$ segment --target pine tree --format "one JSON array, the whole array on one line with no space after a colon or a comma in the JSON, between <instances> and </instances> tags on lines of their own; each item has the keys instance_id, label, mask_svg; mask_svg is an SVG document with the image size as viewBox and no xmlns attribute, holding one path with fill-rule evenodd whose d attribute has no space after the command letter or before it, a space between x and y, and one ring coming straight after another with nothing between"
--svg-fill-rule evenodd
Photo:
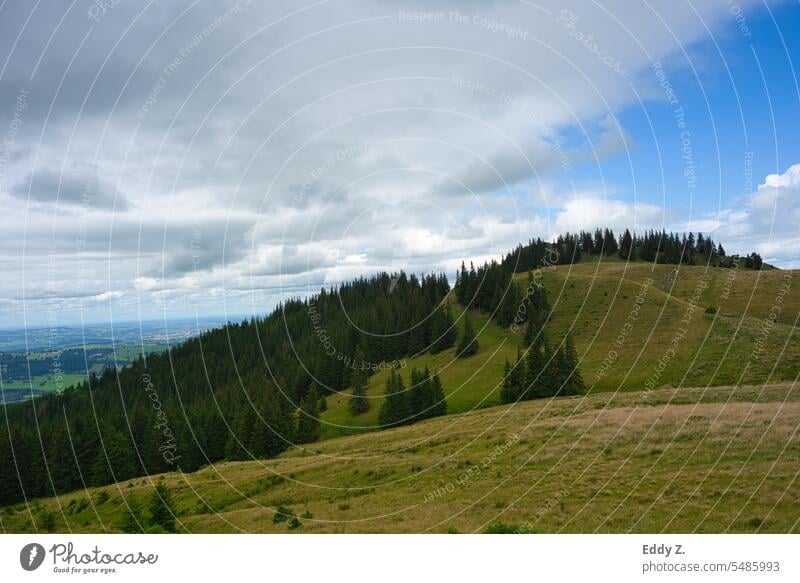
<instances>
[{"instance_id":1,"label":"pine tree","mask_svg":"<svg viewBox=\"0 0 800 583\"><path fill-rule=\"evenodd\" d=\"M541 398L545 398L555 396L559 391L561 386L563 366L562 352L557 349L553 349L549 343L545 340L543 344L542 361L542 372L539 387L537 386L536 397Z\"/></svg>"},{"instance_id":2,"label":"pine tree","mask_svg":"<svg viewBox=\"0 0 800 583\"><path fill-rule=\"evenodd\" d=\"M353 391L349 401L349 406L350 412L354 415L358 415L364 413L370 409L370 402L366 395L367 373L365 366L364 352L360 345L356 349L353 365L355 368L352 375Z\"/></svg>"},{"instance_id":3,"label":"pine tree","mask_svg":"<svg viewBox=\"0 0 800 583\"><path fill-rule=\"evenodd\" d=\"M564 384L563 394L571 395L582 394L585 390L585 386L579 368L579 362L577 352L571 335L567 334L565 341L564 354L564 367L567 374Z\"/></svg>"},{"instance_id":4,"label":"pine tree","mask_svg":"<svg viewBox=\"0 0 800 583\"><path fill-rule=\"evenodd\" d=\"M516 360L513 366L506 361L506 365L504 380L501 390L501 401L504 403L512 403L522 399L526 393L526 383L525 364L518 349Z\"/></svg>"},{"instance_id":5,"label":"pine tree","mask_svg":"<svg viewBox=\"0 0 800 583\"><path fill-rule=\"evenodd\" d=\"M297 424L295 435L295 441L298 443L309 443L317 441L320 436L320 423L318 405L319 400L316 385L314 382L302 401L298 411Z\"/></svg>"},{"instance_id":6,"label":"pine tree","mask_svg":"<svg viewBox=\"0 0 800 583\"><path fill-rule=\"evenodd\" d=\"M518 398L523 400L543 396L545 393L542 388L546 381L544 376L545 368L545 355L542 350L545 340L542 332L534 340L528 349L525 359L525 377L524 384Z\"/></svg>"},{"instance_id":7,"label":"pine tree","mask_svg":"<svg viewBox=\"0 0 800 583\"><path fill-rule=\"evenodd\" d=\"M502 296L498 310L498 322L504 326L508 326L513 322L520 305L519 290L517 285L512 279L504 290L505 292Z\"/></svg>"},{"instance_id":8,"label":"pine tree","mask_svg":"<svg viewBox=\"0 0 800 583\"><path fill-rule=\"evenodd\" d=\"M454 346L457 338L457 331L454 323L451 309L449 304L437 309L432 318L433 319L431 331L431 354L436 354Z\"/></svg>"},{"instance_id":9,"label":"pine tree","mask_svg":"<svg viewBox=\"0 0 800 583\"><path fill-rule=\"evenodd\" d=\"M432 403L430 415L431 417L445 415L447 411L447 407L446 398L440 378L437 371L430 380L431 403Z\"/></svg>"},{"instance_id":10,"label":"pine tree","mask_svg":"<svg viewBox=\"0 0 800 583\"><path fill-rule=\"evenodd\" d=\"M175 523L176 511L170 490L163 481L159 481L151 495L149 506L151 528L159 529L168 532L175 532L176 528Z\"/></svg>"},{"instance_id":11,"label":"pine tree","mask_svg":"<svg viewBox=\"0 0 800 583\"><path fill-rule=\"evenodd\" d=\"M411 422L423 419L429 416L429 411L432 404L432 396L430 390L430 376L426 367L425 372L412 369L410 380L411 385L408 392L408 407Z\"/></svg>"},{"instance_id":12,"label":"pine tree","mask_svg":"<svg viewBox=\"0 0 800 583\"><path fill-rule=\"evenodd\" d=\"M402 378L395 369L391 369L389 377L387 379L385 387L385 397L379 413L379 423L384 428L390 428L408 422L409 416L409 409L408 398Z\"/></svg>"},{"instance_id":13,"label":"pine tree","mask_svg":"<svg viewBox=\"0 0 800 583\"><path fill-rule=\"evenodd\" d=\"M125 533L130 534L137 534L141 533L145 522L142 515L141 510L137 502L133 499L129 499L123 512L123 516L119 525L120 530Z\"/></svg>"},{"instance_id":14,"label":"pine tree","mask_svg":"<svg viewBox=\"0 0 800 583\"><path fill-rule=\"evenodd\" d=\"M620 241L618 254L621 259L631 260L635 259L633 255L633 240L630 231L626 229Z\"/></svg>"},{"instance_id":15,"label":"pine tree","mask_svg":"<svg viewBox=\"0 0 800 583\"><path fill-rule=\"evenodd\" d=\"M464 330L456 350L456 357L467 357L475 354L478 350L478 342L468 312L464 311Z\"/></svg>"}]
</instances>

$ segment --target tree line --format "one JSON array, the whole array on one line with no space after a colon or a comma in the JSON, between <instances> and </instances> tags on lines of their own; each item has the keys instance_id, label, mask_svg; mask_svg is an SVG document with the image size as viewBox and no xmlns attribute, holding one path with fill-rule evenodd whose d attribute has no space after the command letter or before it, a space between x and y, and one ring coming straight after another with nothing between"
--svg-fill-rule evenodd
<instances>
[{"instance_id":1,"label":"tree line","mask_svg":"<svg viewBox=\"0 0 800 583\"><path fill-rule=\"evenodd\" d=\"M639 260L664 264L706 265L721 267L739 267L758 270L767 267L759 253L753 252L743 256L727 254L722 244L701 233L683 233L649 230L641 234L626 229L618 237L610 228L559 235L551 244L537 238L524 245L520 245L502 259L502 264L507 270L517 273L538 269L551 265L573 264L581 261L584 255L602 257L616 257L631 261Z\"/></svg>"},{"instance_id":2,"label":"tree line","mask_svg":"<svg viewBox=\"0 0 800 583\"><path fill-rule=\"evenodd\" d=\"M411 370L410 386L407 390L402 377L396 370L392 369L386 381L385 388L385 396L379 414L379 423L384 429L416 422L429 418L446 414L446 404L445 395L438 374L431 375L427 367L423 371Z\"/></svg>"}]
</instances>

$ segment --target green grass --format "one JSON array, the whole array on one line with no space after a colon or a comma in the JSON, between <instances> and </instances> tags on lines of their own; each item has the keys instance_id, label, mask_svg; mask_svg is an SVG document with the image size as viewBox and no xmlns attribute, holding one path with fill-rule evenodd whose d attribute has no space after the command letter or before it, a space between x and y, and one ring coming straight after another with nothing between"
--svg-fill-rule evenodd
<instances>
[{"instance_id":1,"label":"green grass","mask_svg":"<svg viewBox=\"0 0 800 583\"><path fill-rule=\"evenodd\" d=\"M800 344L792 328L800 310L800 293L785 293L778 323L771 328L761 353L755 350L755 342L787 276L797 272L774 270L759 272L683 265L674 279L675 266L625 262L612 258L599 263L588 262L542 270L542 278L554 313L545 333L556 344L570 331L581 359L581 372L589 391L626 391L675 386L715 386L739 383L750 384L794 379L800 369ZM411 368L427 367L440 373L451 414L499 404L499 387L506 357L512 362L520 345L522 330L517 335L489 320L488 315L471 313L481 348L476 356L456 360L453 349L435 356L427 355L405 361L407 366L400 371L408 385ZM322 415L324 439L375 429L388 370L372 376L367 392L373 406L367 413L353 417L347 407L349 391L328 398L328 410ZM634 319L630 319L644 282L651 280ZM673 340L683 329L686 333L671 353ZM528 275L519 274L516 280L524 287ZM715 314L704 313L709 305L718 308ZM658 367L665 355L669 357L662 371ZM706 288L697 287L705 280Z\"/></svg>"},{"instance_id":2,"label":"green grass","mask_svg":"<svg viewBox=\"0 0 800 583\"><path fill-rule=\"evenodd\" d=\"M663 389L647 392L610 393L528 402L438 418L396 429L314 443L311 451L296 446L274 460L222 463L191 474L170 473L163 476L173 495L182 531L213 533L223 532L332 533L357 532L481 532L486 531L563 532L798 532L799 489L795 486L800 465L800 391L789 383L762 387L735 387ZM151 477L0 509L0 528L8 533L37 531L48 520L57 532L117 532L126 502L144 505L159 477ZM299 517L299 527L290 529L285 521L273 521L278 507Z\"/></svg>"},{"instance_id":3,"label":"green grass","mask_svg":"<svg viewBox=\"0 0 800 583\"><path fill-rule=\"evenodd\" d=\"M59 375L50 373L43 375L39 375L32 377L31 382L19 381L4 382L2 386L6 389L29 389L31 388L46 391L52 391L61 390L72 385L80 383L84 381L86 376L82 374L66 373Z\"/></svg>"},{"instance_id":4,"label":"green grass","mask_svg":"<svg viewBox=\"0 0 800 583\"><path fill-rule=\"evenodd\" d=\"M328 410L322 415L324 440L305 449L296 446L274 460L216 464L192 474L175 473L164 476L174 493L182 528L192 532L289 532L286 522L272 522L276 508L290 509L301 524L291 532L664 532L799 532L800 394L794 383L800 370L800 344L793 329L800 307L794 272L774 270L759 272L683 266L675 279L673 267L611 260L543 270L542 275L554 312L546 334L557 343L569 330L575 341L589 395L496 406L504 361L515 356L520 337L490 321L485 314L471 314L479 334L480 352L466 359L455 359L452 351L408 360L401 372L407 381L412 367L428 367L441 375L451 415L392 430L374 431L387 371L373 375L367 391L373 402L370 412L353 418L347 408L348 391L328 398ZM54 530L77 532L116 531L127 498L143 504L156 481L151 476L104 488L111 498L92 509L96 489L0 510L0 525L5 532L31 532L55 518ZM634 321L629 318L645 279L653 279ZM650 390L644 390L666 353L671 355ZM759 341L773 306L779 304L782 311ZM597 376L612 349L617 357ZM629 321L624 341L615 343ZM683 338L673 346L672 340L682 330ZM785 282L795 285L782 293Z\"/></svg>"}]
</instances>

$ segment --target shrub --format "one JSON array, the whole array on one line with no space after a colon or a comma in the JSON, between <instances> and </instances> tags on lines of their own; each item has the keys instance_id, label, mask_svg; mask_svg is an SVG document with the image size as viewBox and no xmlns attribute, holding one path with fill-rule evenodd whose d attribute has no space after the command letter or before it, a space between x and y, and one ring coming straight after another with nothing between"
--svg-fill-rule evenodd
<instances>
[{"instance_id":1,"label":"shrub","mask_svg":"<svg viewBox=\"0 0 800 583\"><path fill-rule=\"evenodd\" d=\"M273 524L277 524L286 521L295 516L294 510L283 506L279 506L276 511L273 517Z\"/></svg>"}]
</instances>

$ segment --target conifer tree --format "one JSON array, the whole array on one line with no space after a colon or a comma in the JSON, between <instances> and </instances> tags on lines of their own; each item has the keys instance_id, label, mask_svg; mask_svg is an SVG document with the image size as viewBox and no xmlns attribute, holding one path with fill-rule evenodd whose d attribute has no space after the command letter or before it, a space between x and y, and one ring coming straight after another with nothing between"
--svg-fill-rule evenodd
<instances>
[{"instance_id":1,"label":"conifer tree","mask_svg":"<svg viewBox=\"0 0 800 583\"><path fill-rule=\"evenodd\" d=\"M432 404L432 399L430 381L430 377L427 368L423 371L418 371L412 368L410 379L410 387L408 393L408 406L410 418L410 422L418 421L429 416L430 408Z\"/></svg>"},{"instance_id":2,"label":"conifer tree","mask_svg":"<svg viewBox=\"0 0 800 583\"><path fill-rule=\"evenodd\" d=\"M176 511L171 492L167 486L163 481L159 481L151 495L149 506L150 518L150 526L168 532L176 532L175 520Z\"/></svg>"},{"instance_id":3,"label":"conifer tree","mask_svg":"<svg viewBox=\"0 0 800 583\"><path fill-rule=\"evenodd\" d=\"M540 333L534 340L528 349L525 359L525 377L524 384L518 398L523 400L543 396L545 393L542 388L546 381L545 374L545 370L546 356L543 352L543 346L545 343L544 333Z\"/></svg>"},{"instance_id":4,"label":"conifer tree","mask_svg":"<svg viewBox=\"0 0 800 583\"><path fill-rule=\"evenodd\" d=\"M436 354L445 350L451 347L455 344L457 337L457 331L454 323L451 309L449 304L448 304L437 309L432 318L431 339L431 354Z\"/></svg>"},{"instance_id":5,"label":"conifer tree","mask_svg":"<svg viewBox=\"0 0 800 583\"><path fill-rule=\"evenodd\" d=\"M522 399L525 393L526 376L525 371L525 364L518 348L516 360L513 367L506 360L506 368L503 386L501 389L501 401L504 403L512 403Z\"/></svg>"},{"instance_id":6,"label":"conifer tree","mask_svg":"<svg viewBox=\"0 0 800 583\"><path fill-rule=\"evenodd\" d=\"M370 402L366 395L367 373L365 366L364 353L360 345L356 348L354 363L355 368L352 375L353 391L349 401L349 409L353 415L358 415L364 413L370 409Z\"/></svg>"},{"instance_id":7,"label":"conifer tree","mask_svg":"<svg viewBox=\"0 0 800 583\"><path fill-rule=\"evenodd\" d=\"M313 383L302 401L298 411L297 424L295 435L295 441L298 443L309 443L317 441L320 436L320 423L318 405L319 399L315 382Z\"/></svg>"},{"instance_id":8,"label":"conifer tree","mask_svg":"<svg viewBox=\"0 0 800 583\"><path fill-rule=\"evenodd\" d=\"M567 375L565 380L563 393L569 395L581 394L586 391L583 379L579 369L579 364L577 352L571 335L567 334L565 341L564 352L564 367Z\"/></svg>"},{"instance_id":9,"label":"conifer tree","mask_svg":"<svg viewBox=\"0 0 800 583\"><path fill-rule=\"evenodd\" d=\"M430 417L445 415L447 411L447 406L445 394L443 388L438 372L435 372L430 381L431 403L432 403Z\"/></svg>"},{"instance_id":10,"label":"conifer tree","mask_svg":"<svg viewBox=\"0 0 800 583\"><path fill-rule=\"evenodd\" d=\"M620 258L628 260L634 260L633 251L633 240L630 231L626 228L621 238L618 253Z\"/></svg>"},{"instance_id":11,"label":"conifer tree","mask_svg":"<svg viewBox=\"0 0 800 583\"><path fill-rule=\"evenodd\" d=\"M475 354L478 350L478 342L468 312L464 311L464 331L456 349L456 357L467 357Z\"/></svg>"},{"instance_id":12,"label":"conifer tree","mask_svg":"<svg viewBox=\"0 0 800 583\"><path fill-rule=\"evenodd\" d=\"M379 423L384 428L390 428L407 422L409 418L409 410L408 397L402 377L392 368L386 382L385 393L385 397L379 413Z\"/></svg>"},{"instance_id":13,"label":"conifer tree","mask_svg":"<svg viewBox=\"0 0 800 583\"><path fill-rule=\"evenodd\" d=\"M139 505L134 499L127 500L127 505L123 512L123 516L119 525L120 530L125 533L130 534L138 534L142 532L143 525L145 524Z\"/></svg>"},{"instance_id":14,"label":"conifer tree","mask_svg":"<svg viewBox=\"0 0 800 583\"><path fill-rule=\"evenodd\" d=\"M563 364L562 351L552 348L550 344L545 340L543 347L543 368L539 386L535 397L544 398L555 396L560 390L563 379Z\"/></svg>"},{"instance_id":15,"label":"conifer tree","mask_svg":"<svg viewBox=\"0 0 800 583\"><path fill-rule=\"evenodd\" d=\"M501 301L498 310L498 321L501 325L508 326L513 322L520 304L519 291L517 284L512 281L509 282Z\"/></svg>"}]
</instances>

